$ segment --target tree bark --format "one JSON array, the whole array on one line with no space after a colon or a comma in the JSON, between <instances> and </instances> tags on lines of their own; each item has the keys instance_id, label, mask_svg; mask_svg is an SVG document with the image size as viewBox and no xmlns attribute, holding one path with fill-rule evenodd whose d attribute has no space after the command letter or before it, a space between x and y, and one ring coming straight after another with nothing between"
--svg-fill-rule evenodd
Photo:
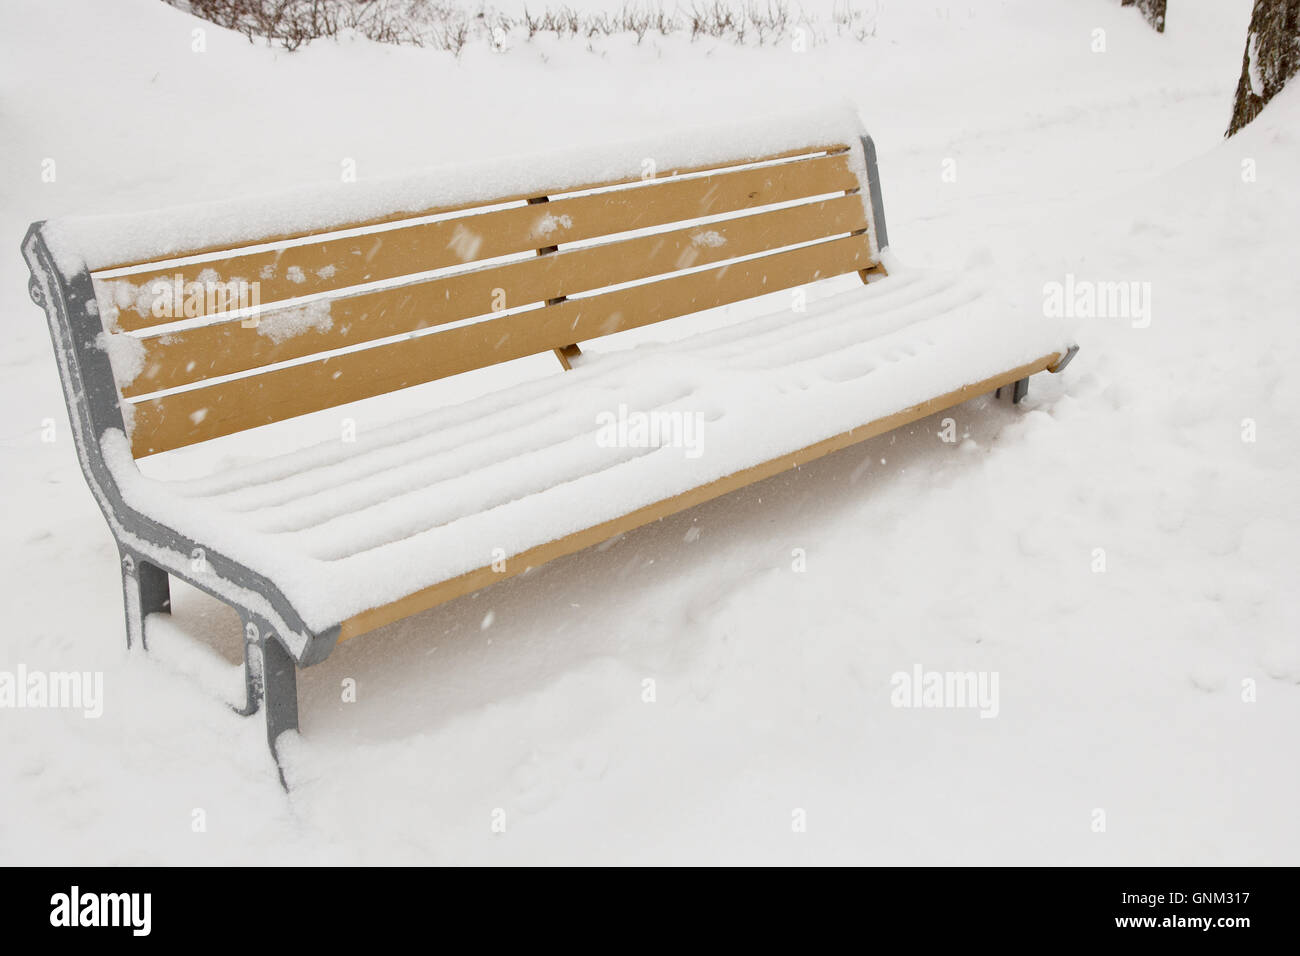
<instances>
[{"instance_id":1,"label":"tree bark","mask_svg":"<svg viewBox=\"0 0 1300 956\"><path fill-rule=\"evenodd\" d=\"M1252 121L1300 68L1300 0L1255 0L1248 32L1241 71L1230 124L1225 135L1230 137Z\"/></svg>"},{"instance_id":2,"label":"tree bark","mask_svg":"<svg viewBox=\"0 0 1300 956\"><path fill-rule=\"evenodd\" d=\"M1159 33L1164 33L1165 17L1167 0L1121 0L1121 6L1137 6L1146 21Z\"/></svg>"}]
</instances>

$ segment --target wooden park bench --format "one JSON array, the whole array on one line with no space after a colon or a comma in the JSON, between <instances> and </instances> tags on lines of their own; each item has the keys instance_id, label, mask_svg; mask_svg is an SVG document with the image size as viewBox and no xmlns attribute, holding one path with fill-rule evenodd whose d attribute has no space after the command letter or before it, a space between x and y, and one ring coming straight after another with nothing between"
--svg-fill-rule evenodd
<instances>
[{"instance_id":1,"label":"wooden park bench","mask_svg":"<svg viewBox=\"0 0 1300 956\"><path fill-rule=\"evenodd\" d=\"M82 470L120 548L129 644L144 645L146 616L170 610L169 574L237 608L245 624L246 713L265 710L269 743L298 724L295 669L322 661L338 643L990 391L1009 388L1018 402L1032 373L1061 369L1076 351L1066 332L1040 316L1014 316L973 278L896 269L890 256L874 148L853 119L767 136L719 129L663 145L658 157L644 144L589 151L565 162L553 155L211 206L35 223L24 241L32 297L46 311ZM327 441L182 481L148 477L138 460L412 387L552 350L559 359L554 374ZM693 325L659 341L583 354L581 343L674 318Z\"/></svg>"}]
</instances>

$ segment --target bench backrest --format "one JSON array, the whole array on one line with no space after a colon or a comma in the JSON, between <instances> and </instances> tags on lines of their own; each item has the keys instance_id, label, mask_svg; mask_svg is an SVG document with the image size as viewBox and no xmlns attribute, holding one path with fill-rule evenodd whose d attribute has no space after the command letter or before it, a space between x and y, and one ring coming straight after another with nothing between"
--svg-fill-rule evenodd
<instances>
[{"instance_id":1,"label":"bench backrest","mask_svg":"<svg viewBox=\"0 0 1300 956\"><path fill-rule=\"evenodd\" d=\"M818 143L783 153L550 192L536 192L358 222L326 232L265 235L240 247L174 249L168 261L108 261L92 273L135 458L146 456L513 359L842 274L875 269L886 241L872 143L861 141Z\"/></svg>"}]
</instances>

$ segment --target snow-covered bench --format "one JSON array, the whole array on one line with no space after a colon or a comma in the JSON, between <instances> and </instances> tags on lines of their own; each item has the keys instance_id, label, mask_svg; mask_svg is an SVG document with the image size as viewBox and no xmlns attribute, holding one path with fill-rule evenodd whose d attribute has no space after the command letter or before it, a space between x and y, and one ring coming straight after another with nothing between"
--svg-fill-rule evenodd
<instances>
[{"instance_id":1,"label":"snow-covered bench","mask_svg":"<svg viewBox=\"0 0 1300 956\"><path fill-rule=\"evenodd\" d=\"M1011 387L1018 401L1031 373L1062 368L1075 351L1057 325L1008 312L969 276L918 274L893 268L873 147L852 116L822 114L648 142L514 158L393 180L125 216L75 218L34 224L24 243L33 299L46 309L82 469L121 549L129 642L143 645L146 615L169 611L171 574L237 607L245 621L247 712L265 707L269 742L297 724L296 669L325 659L337 643L991 390ZM137 460L553 349L566 371L330 441L220 468L204 478L168 481L144 475ZM689 314L668 341L583 355L577 343Z\"/></svg>"}]
</instances>

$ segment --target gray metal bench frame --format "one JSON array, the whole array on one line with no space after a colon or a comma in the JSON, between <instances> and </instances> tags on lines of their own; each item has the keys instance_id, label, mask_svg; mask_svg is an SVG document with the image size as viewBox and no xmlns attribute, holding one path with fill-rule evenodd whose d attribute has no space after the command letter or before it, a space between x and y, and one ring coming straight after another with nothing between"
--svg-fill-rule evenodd
<instances>
[{"instance_id":1,"label":"gray metal bench frame","mask_svg":"<svg viewBox=\"0 0 1300 956\"><path fill-rule=\"evenodd\" d=\"M145 618L151 613L170 612L170 574L235 607L244 623L245 704L237 711L248 716L264 709L268 742L274 756L279 735L298 726L296 667L317 663L327 657L337 643L338 627L314 634L273 582L209 547L179 534L127 504L102 455L101 438L109 430L125 431L118 390L107 353L95 344L103 329L90 274L84 268L71 276L61 271L43 235L43 221L31 225L21 249L31 271L29 293L47 316L78 458L87 482L113 534L120 552L128 647L145 648ZM302 652L295 657L280 634L289 632L306 638ZM206 566L200 573L194 570L192 556L202 552ZM242 592L247 600L231 599Z\"/></svg>"}]
</instances>

